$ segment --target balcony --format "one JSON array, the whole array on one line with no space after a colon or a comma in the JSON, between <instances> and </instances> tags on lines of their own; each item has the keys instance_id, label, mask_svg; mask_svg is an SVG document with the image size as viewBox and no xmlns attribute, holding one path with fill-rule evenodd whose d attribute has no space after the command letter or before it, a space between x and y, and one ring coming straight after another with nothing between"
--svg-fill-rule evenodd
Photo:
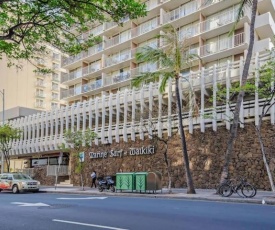
<instances>
[{"instance_id":1,"label":"balcony","mask_svg":"<svg viewBox=\"0 0 275 230\"><path fill-rule=\"evenodd\" d=\"M217 42L212 42L201 47L200 48L200 57L203 58L227 51L226 56L231 55L238 54L236 53L240 52L240 49L231 50L234 48L245 44L245 37L244 33L241 33L231 37L227 37L220 40L217 40ZM235 52L229 52L229 50L233 51ZM223 58L221 57L215 57L218 58ZM241 51L243 51L242 48Z\"/></svg>"},{"instance_id":2,"label":"balcony","mask_svg":"<svg viewBox=\"0 0 275 230\"><path fill-rule=\"evenodd\" d=\"M105 62L105 67L107 67L115 65L128 60L131 58L131 52L130 50L127 52L119 53L118 55L114 55L112 56L107 58Z\"/></svg>"},{"instance_id":3,"label":"balcony","mask_svg":"<svg viewBox=\"0 0 275 230\"><path fill-rule=\"evenodd\" d=\"M60 78L55 76L52 76L52 81L56 82L60 82Z\"/></svg>"},{"instance_id":4,"label":"balcony","mask_svg":"<svg viewBox=\"0 0 275 230\"><path fill-rule=\"evenodd\" d=\"M257 16L255 24L255 30L259 36L261 38L259 39L264 39L274 37L275 33L275 24L272 16L269 12L267 13Z\"/></svg>"},{"instance_id":5,"label":"balcony","mask_svg":"<svg viewBox=\"0 0 275 230\"><path fill-rule=\"evenodd\" d=\"M59 93L59 87L57 86L52 86L51 89L53 91L58 91Z\"/></svg>"},{"instance_id":6,"label":"balcony","mask_svg":"<svg viewBox=\"0 0 275 230\"><path fill-rule=\"evenodd\" d=\"M38 98L45 98L46 97L45 93L39 92L35 92L35 97Z\"/></svg>"},{"instance_id":7,"label":"balcony","mask_svg":"<svg viewBox=\"0 0 275 230\"><path fill-rule=\"evenodd\" d=\"M52 96L51 100L54 101L59 101L59 98L56 96Z\"/></svg>"},{"instance_id":8,"label":"balcony","mask_svg":"<svg viewBox=\"0 0 275 230\"><path fill-rule=\"evenodd\" d=\"M89 83L82 86L82 93L86 93L97 89L102 87L102 79L98 80L94 81L96 82Z\"/></svg>"},{"instance_id":9,"label":"balcony","mask_svg":"<svg viewBox=\"0 0 275 230\"><path fill-rule=\"evenodd\" d=\"M95 64L93 65L94 64L87 66L83 68L82 69L82 75L83 77L89 75L90 75L99 71L102 69L100 64Z\"/></svg>"},{"instance_id":10,"label":"balcony","mask_svg":"<svg viewBox=\"0 0 275 230\"><path fill-rule=\"evenodd\" d=\"M160 0L147 0L145 3L147 11L149 11L155 8L159 5L160 5Z\"/></svg>"},{"instance_id":11,"label":"balcony","mask_svg":"<svg viewBox=\"0 0 275 230\"><path fill-rule=\"evenodd\" d=\"M46 87L46 83L44 82L39 81L35 82L35 84L36 87L45 88Z\"/></svg>"},{"instance_id":12,"label":"balcony","mask_svg":"<svg viewBox=\"0 0 275 230\"><path fill-rule=\"evenodd\" d=\"M122 36L122 34L119 35L110 39L106 40L106 48L110 48L111 47L125 42L129 40L130 38L131 40L131 33L129 32L130 33L124 36Z\"/></svg>"},{"instance_id":13,"label":"balcony","mask_svg":"<svg viewBox=\"0 0 275 230\"><path fill-rule=\"evenodd\" d=\"M160 22L159 17L157 17L153 19L140 25L136 27L131 30L131 34L133 38L149 32L160 26Z\"/></svg>"},{"instance_id":14,"label":"balcony","mask_svg":"<svg viewBox=\"0 0 275 230\"><path fill-rule=\"evenodd\" d=\"M130 72L123 72L117 75L111 75L107 77L106 76L105 82L105 86L115 84L129 80L131 77Z\"/></svg>"},{"instance_id":15,"label":"balcony","mask_svg":"<svg viewBox=\"0 0 275 230\"><path fill-rule=\"evenodd\" d=\"M35 102L34 107L40 109L45 109L46 107L45 103Z\"/></svg>"},{"instance_id":16,"label":"balcony","mask_svg":"<svg viewBox=\"0 0 275 230\"><path fill-rule=\"evenodd\" d=\"M73 81L71 80L77 79L82 77L82 69L74 71L73 71L69 73L62 73L61 76L61 83L64 83L68 81Z\"/></svg>"},{"instance_id":17,"label":"balcony","mask_svg":"<svg viewBox=\"0 0 275 230\"><path fill-rule=\"evenodd\" d=\"M56 62L60 61L60 54L53 53L52 56L52 60L54 61L58 61Z\"/></svg>"}]
</instances>

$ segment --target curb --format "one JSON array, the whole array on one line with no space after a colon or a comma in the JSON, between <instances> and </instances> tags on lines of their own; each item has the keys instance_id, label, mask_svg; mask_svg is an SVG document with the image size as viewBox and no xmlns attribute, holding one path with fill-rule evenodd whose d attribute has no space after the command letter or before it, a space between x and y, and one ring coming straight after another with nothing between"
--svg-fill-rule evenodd
<instances>
[{"instance_id":1,"label":"curb","mask_svg":"<svg viewBox=\"0 0 275 230\"><path fill-rule=\"evenodd\" d=\"M187 196L189 195L183 196L176 196L172 194L149 194L127 193L116 193L102 192L99 194L98 192L82 191L46 191L41 190L40 193L49 193L62 194L83 195L103 196L122 197L140 198L161 199L167 199L188 200L192 200L205 201L224 202L229 203L258 204L262 204L262 199L237 198L229 198L219 197L217 194L217 198L203 197L199 196L201 197ZM267 197L263 199L265 200L265 205L275 205L275 198L274 200Z\"/></svg>"}]
</instances>

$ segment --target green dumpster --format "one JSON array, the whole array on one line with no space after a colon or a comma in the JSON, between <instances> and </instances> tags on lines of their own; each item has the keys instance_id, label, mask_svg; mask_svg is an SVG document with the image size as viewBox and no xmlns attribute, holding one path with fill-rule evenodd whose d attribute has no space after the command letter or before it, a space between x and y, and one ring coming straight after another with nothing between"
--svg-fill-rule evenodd
<instances>
[{"instance_id":1,"label":"green dumpster","mask_svg":"<svg viewBox=\"0 0 275 230\"><path fill-rule=\"evenodd\" d=\"M147 177L148 173L146 172L139 172L135 173L135 185L136 191L145 192L146 192L147 188Z\"/></svg>"},{"instance_id":2,"label":"green dumpster","mask_svg":"<svg viewBox=\"0 0 275 230\"><path fill-rule=\"evenodd\" d=\"M135 173L131 172L126 172L122 173L116 173L116 190L133 190L131 191L135 190Z\"/></svg>"}]
</instances>

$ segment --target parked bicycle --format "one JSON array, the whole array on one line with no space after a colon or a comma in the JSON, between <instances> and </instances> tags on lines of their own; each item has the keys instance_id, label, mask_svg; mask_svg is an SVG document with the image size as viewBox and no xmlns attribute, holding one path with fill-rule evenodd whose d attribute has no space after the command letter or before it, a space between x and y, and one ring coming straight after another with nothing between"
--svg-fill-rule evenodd
<instances>
[{"instance_id":1,"label":"parked bicycle","mask_svg":"<svg viewBox=\"0 0 275 230\"><path fill-rule=\"evenodd\" d=\"M255 196L257 192L257 190L255 187L248 183L246 179L242 178L240 178L238 183L237 181L234 185L233 180L228 180L219 186L218 191L219 194L224 197L228 197L232 195L233 193L237 193L240 197L251 198Z\"/></svg>"}]
</instances>

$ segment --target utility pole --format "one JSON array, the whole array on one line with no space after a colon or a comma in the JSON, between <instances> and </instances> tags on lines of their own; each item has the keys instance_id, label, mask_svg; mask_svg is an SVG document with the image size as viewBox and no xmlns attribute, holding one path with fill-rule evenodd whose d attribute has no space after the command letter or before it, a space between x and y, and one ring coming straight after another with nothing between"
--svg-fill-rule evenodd
<instances>
[{"instance_id":1,"label":"utility pole","mask_svg":"<svg viewBox=\"0 0 275 230\"><path fill-rule=\"evenodd\" d=\"M3 106L2 115L2 124L4 127L5 121L5 91L3 88L2 92L0 89L0 92L2 96L2 102ZM1 158L1 175L4 171L4 154L2 151Z\"/></svg>"}]
</instances>

